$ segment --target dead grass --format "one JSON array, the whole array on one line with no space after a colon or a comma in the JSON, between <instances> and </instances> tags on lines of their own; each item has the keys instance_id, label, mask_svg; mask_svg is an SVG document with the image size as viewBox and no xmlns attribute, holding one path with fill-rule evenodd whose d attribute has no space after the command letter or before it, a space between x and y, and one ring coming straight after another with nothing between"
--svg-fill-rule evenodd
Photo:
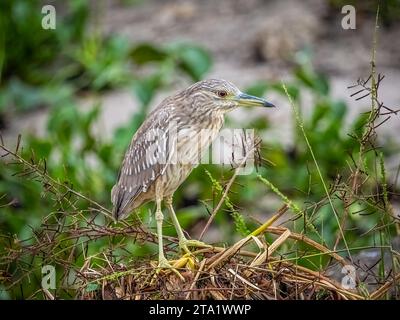
<instances>
[{"instance_id":1,"label":"dead grass","mask_svg":"<svg viewBox=\"0 0 400 320\"><path fill-rule=\"evenodd\" d=\"M175 261L175 265L184 277L184 282L172 272L167 270L156 273L156 261L139 261L130 266L114 265L109 262L107 267L95 270L88 266L80 271L80 286L78 290L78 297L82 299L122 299L131 300L154 299L214 299L219 300L242 299L270 299L274 300L291 299L310 300L317 299L340 300L356 300L370 298L379 298L390 288L390 284L386 284L367 296L363 296L355 290L345 289L337 282L325 276L323 272L314 271L282 258L276 251L281 245L290 240L301 241L317 250L322 254L329 254L334 262L346 266L346 261L340 256L303 235L295 234L285 228L268 226L258 234L259 238L253 235L242 239L229 248L214 247L193 251L193 257L188 257ZM270 244L264 243L264 233L273 233L279 235L275 241ZM88 292L88 284L97 283L101 289ZM256 243L259 251L253 251L248 248L250 242ZM286 206L274 216L276 217L286 210Z\"/></svg>"},{"instance_id":2,"label":"dead grass","mask_svg":"<svg viewBox=\"0 0 400 320\"><path fill-rule=\"evenodd\" d=\"M108 267L97 270L88 267L80 270L80 285L77 296L82 299L123 299L127 300L160 299L214 299L219 300L242 299L257 299L280 300L290 299L309 300L319 299L328 300L349 300L378 299L391 288L392 283L386 283L374 292L361 294L357 290L344 289L342 285L324 275L323 271L319 272L308 269L284 258L277 253L277 249L287 241L297 241L305 243L323 255L329 255L336 264L347 265L346 260L334 252L303 235L293 233L288 229L270 225L289 208L285 205L272 218L250 235L244 238L227 248L217 247L201 249L193 252L193 256L186 256L174 262L174 266L179 270L185 280L183 281L168 269L156 274L156 261L143 261L137 262L130 266L114 265L108 261ZM270 245L264 241L264 233L275 234L279 236ZM94 283L99 284L100 290L88 292L88 285ZM250 242L256 243L259 251L248 249Z\"/></svg>"}]
</instances>

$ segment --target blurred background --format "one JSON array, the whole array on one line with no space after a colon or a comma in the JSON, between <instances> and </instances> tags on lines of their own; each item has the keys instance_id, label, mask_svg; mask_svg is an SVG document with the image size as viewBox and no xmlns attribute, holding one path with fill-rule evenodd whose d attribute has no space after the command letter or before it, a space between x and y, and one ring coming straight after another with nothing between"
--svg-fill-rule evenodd
<instances>
[{"instance_id":1,"label":"blurred background","mask_svg":"<svg viewBox=\"0 0 400 320\"><path fill-rule=\"evenodd\" d=\"M228 116L226 126L234 128L254 128L263 140L262 153L265 163L254 174L239 177L231 189L230 196L203 240L214 243L230 243L247 233L281 207L283 198L256 176L266 177L282 193L304 210L319 232L311 236L331 248L338 238L338 226L330 207L323 204L315 210L325 193L307 146L296 125L294 114L281 85L283 81L303 117L304 126L328 187L340 177L345 179L352 174L352 156L359 151L360 145L354 135L365 120L365 112L372 106L369 98L357 100L349 86L369 77L377 1L303 0L202 0L172 1L168 0L68 1L7 0L0 3L0 129L5 145L15 148L18 134L22 134L20 149L25 158L45 159L48 174L61 182L68 182L73 188L107 208L111 208L110 195L126 146L148 112L167 96L201 79L214 77L229 80L248 93L265 97L279 107L273 110L237 110ZM34 233L40 229L44 220L70 219L61 213L54 200L37 181L20 177L18 167L0 163L0 226L4 248L36 243ZM230 166L205 165L197 168L176 193L175 202L182 225L194 239L198 237L232 173ZM376 56L377 72L386 75L379 88L379 99L395 111L400 108L400 5L398 0L381 1ZM399 180L399 117L394 115L377 129L379 150L384 153L390 200L393 206L391 221L400 215ZM376 244L382 233L369 231L380 223L382 216L376 205L381 200L379 196L352 204L346 227L347 243L352 247L366 247ZM123 246L130 257L142 257L156 253L154 244L136 244L133 239L116 237L88 242L87 256L105 250L117 261L123 254L115 248ZM342 29L342 6L352 4L356 9L356 30ZM56 10L56 29L42 29L43 4L52 4ZM154 208L152 204L141 208L142 220L154 228L154 221L149 213ZM286 223L288 227L303 233L305 224L299 219ZM317 261L303 263L319 268L328 262ZM69 211L88 208L83 201ZM170 235L176 235L168 222L164 231ZM109 223L104 217L95 215L99 224ZM14 264L13 276L24 271ZM75 253L77 267L81 263L78 249ZM296 217L296 213L288 213L284 220ZM397 234L392 225L388 233ZM10 297L10 292L2 291L4 297ZM370 189L379 188L371 182Z\"/></svg>"}]
</instances>

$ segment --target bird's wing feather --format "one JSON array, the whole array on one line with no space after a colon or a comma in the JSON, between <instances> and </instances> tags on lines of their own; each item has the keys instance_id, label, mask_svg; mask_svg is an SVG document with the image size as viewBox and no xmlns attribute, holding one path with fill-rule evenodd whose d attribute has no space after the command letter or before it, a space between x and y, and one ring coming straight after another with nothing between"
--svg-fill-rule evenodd
<instances>
[{"instance_id":1,"label":"bird's wing feather","mask_svg":"<svg viewBox=\"0 0 400 320\"><path fill-rule=\"evenodd\" d=\"M146 192L158 177L164 173L167 165L171 160L171 156L175 149L173 145L175 142L170 139L170 134L169 127L171 123L170 112L166 109L162 109L157 112L152 112L133 137L129 147L125 154L118 176L117 182L113 188L111 194L112 201L114 206L113 211L114 217L118 219L127 214L131 204L142 192Z\"/></svg>"}]
</instances>

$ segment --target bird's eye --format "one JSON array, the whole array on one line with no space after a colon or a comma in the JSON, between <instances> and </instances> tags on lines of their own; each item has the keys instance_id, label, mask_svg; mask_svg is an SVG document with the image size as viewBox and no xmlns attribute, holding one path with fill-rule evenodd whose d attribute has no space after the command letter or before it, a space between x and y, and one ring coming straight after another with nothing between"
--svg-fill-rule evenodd
<instances>
[{"instance_id":1,"label":"bird's eye","mask_svg":"<svg viewBox=\"0 0 400 320\"><path fill-rule=\"evenodd\" d=\"M227 92L225 91L218 91L217 94L219 97L226 97L227 96Z\"/></svg>"}]
</instances>

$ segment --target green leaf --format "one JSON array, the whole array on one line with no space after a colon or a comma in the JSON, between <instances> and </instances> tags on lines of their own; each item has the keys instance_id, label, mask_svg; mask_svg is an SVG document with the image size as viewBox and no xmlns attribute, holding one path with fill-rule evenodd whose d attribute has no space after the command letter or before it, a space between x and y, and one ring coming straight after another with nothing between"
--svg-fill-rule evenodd
<instances>
[{"instance_id":1,"label":"green leaf","mask_svg":"<svg viewBox=\"0 0 400 320\"><path fill-rule=\"evenodd\" d=\"M79 121L80 117L79 116L78 111L75 105L71 105L69 106L63 106L55 108L51 111L47 125L48 130L49 134L54 136L63 141L63 143L67 143L71 142L71 138L74 133L78 132L80 123Z\"/></svg>"},{"instance_id":2,"label":"green leaf","mask_svg":"<svg viewBox=\"0 0 400 320\"><path fill-rule=\"evenodd\" d=\"M210 56L208 52L202 48L195 46L182 45L177 47L175 52L177 55L180 68L190 76L194 81L198 81L203 78L205 73L210 70L212 62Z\"/></svg>"},{"instance_id":3,"label":"green leaf","mask_svg":"<svg viewBox=\"0 0 400 320\"><path fill-rule=\"evenodd\" d=\"M138 80L134 83L133 88L134 91L136 95L142 104L144 106L146 106L150 103L154 96L157 89L160 87L161 83L161 77L157 74L146 78Z\"/></svg>"},{"instance_id":4,"label":"green leaf","mask_svg":"<svg viewBox=\"0 0 400 320\"><path fill-rule=\"evenodd\" d=\"M101 105L97 104L93 106L93 107L90 111L83 115L81 115L81 126L83 131L87 134L91 133L90 132L90 130L95 122L98 118L100 114L100 106Z\"/></svg>"},{"instance_id":5,"label":"green leaf","mask_svg":"<svg viewBox=\"0 0 400 320\"><path fill-rule=\"evenodd\" d=\"M313 69L310 68L312 67L299 66L295 71L294 73L297 79L306 86L313 90L322 95L327 95L329 92L329 84L327 79L324 75L315 73Z\"/></svg>"},{"instance_id":6,"label":"green leaf","mask_svg":"<svg viewBox=\"0 0 400 320\"><path fill-rule=\"evenodd\" d=\"M316 104L313 111L311 119L310 128L314 128L318 125L319 121L324 119L327 115L329 113L329 109L327 105L322 103L318 104Z\"/></svg>"},{"instance_id":7,"label":"green leaf","mask_svg":"<svg viewBox=\"0 0 400 320\"><path fill-rule=\"evenodd\" d=\"M131 57L134 62L140 65L145 64L151 62L160 61L164 60L167 56L167 55L162 49L158 48L153 45L147 43L143 43L133 48L130 54Z\"/></svg>"},{"instance_id":8,"label":"green leaf","mask_svg":"<svg viewBox=\"0 0 400 320\"><path fill-rule=\"evenodd\" d=\"M48 159L51 151L52 151L52 146L51 142L46 140L42 140L38 138L37 138L32 137L28 138L28 144L31 150L33 150L37 159Z\"/></svg>"},{"instance_id":9,"label":"green leaf","mask_svg":"<svg viewBox=\"0 0 400 320\"><path fill-rule=\"evenodd\" d=\"M370 114L371 113L367 112L359 115L352 125L352 130L351 130L357 137L361 138L364 132L365 128L366 124L367 125Z\"/></svg>"}]
</instances>

